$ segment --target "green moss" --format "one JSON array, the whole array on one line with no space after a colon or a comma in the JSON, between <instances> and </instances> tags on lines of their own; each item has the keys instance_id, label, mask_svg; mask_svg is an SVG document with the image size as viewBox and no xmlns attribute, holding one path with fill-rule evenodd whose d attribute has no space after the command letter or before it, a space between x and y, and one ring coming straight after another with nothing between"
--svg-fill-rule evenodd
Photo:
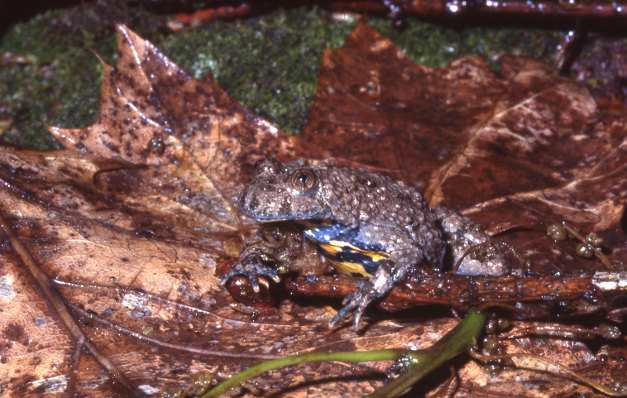
<instances>
[{"instance_id":1,"label":"green moss","mask_svg":"<svg viewBox=\"0 0 627 398\"><path fill-rule=\"evenodd\" d=\"M58 144L47 131L46 125L58 125L66 127L82 127L92 122L98 113L102 67L94 52L110 63L115 61L117 49L115 39L114 20L124 21L126 7L111 7L90 5L69 10L58 10L39 15L27 22L13 26L0 40L0 52L8 52L34 57L35 61L29 64L0 67L0 107L4 108L13 122L2 138L6 141L33 148L42 149L58 148Z\"/></svg>"},{"instance_id":2,"label":"green moss","mask_svg":"<svg viewBox=\"0 0 627 398\"><path fill-rule=\"evenodd\" d=\"M409 18L407 22L407 28L402 31L393 28L388 20L371 20L371 25L405 51L409 57L426 66L433 67L442 67L459 58L468 55L479 55L484 56L489 60L500 54L511 54L531 57L551 64L558 44L563 40L565 33L560 31L555 31L536 29L503 28L499 29L481 28L467 28L461 31Z\"/></svg>"},{"instance_id":3,"label":"green moss","mask_svg":"<svg viewBox=\"0 0 627 398\"><path fill-rule=\"evenodd\" d=\"M337 48L355 25L357 20L341 23L324 21L317 9L300 8L288 11L282 10L254 19L233 23L216 22L206 28L167 38L160 47L170 57L198 79L212 72L217 81L230 95L253 111L277 124L284 132L297 133L302 129L315 92L322 52L325 46Z\"/></svg>"},{"instance_id":4,"label":"green moss","mask_svg":"<svg viewBox=\"0 0 627 398\"><path fill-rule=\"evenodd\" d=\"M198 79L212 72L219 84L234 98L287 132L296 133L304 127L315 91L322 51L325 46L337 49L358 20L354 17L346 22L331 22L316 8L300 8L276 11L262 16L231 23L217 22L179 34L173 34L165 29L165 21L121 0L115 7L100 6L96 3L87 3L82 7L42 14L25 23L13 26L0 42L0 50L34 56L37 62L29 65L0 67L0 114L8 114L14 122L2 138L9 141L36 148L55 148L56 142L46 133L45 124L76 128L89 125L97 115L101 80L101 65L90 49L100 54L106 62L114 63L116 55L114 21L124 22L141 35L153 41L164 53ZM416 61L432 67L442 66L466 54L493 55L503 53L521 54L548 61L562 36L561 32L532 30L471 28L459 31L412 19L404 31L393 30L389 19L370 19L376 29L399 45Z\"/></svg>"}]
</instances>

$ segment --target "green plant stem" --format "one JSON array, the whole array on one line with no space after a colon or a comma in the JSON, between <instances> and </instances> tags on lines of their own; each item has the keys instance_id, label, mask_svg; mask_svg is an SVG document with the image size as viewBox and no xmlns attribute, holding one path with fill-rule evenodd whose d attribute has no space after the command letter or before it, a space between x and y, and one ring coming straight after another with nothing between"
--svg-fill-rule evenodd
<instances>
[{"instance_id":1,"label":"green plant stem","mask_svg":"<svg viewBox=\"0 0 627 398\"><path fill-rule=\"evenodd\" d=\"M408 350L374 350L376 351L356 352L319 352L289 356L261 363L241 372L220 384L202 396L202 398L210 398L217 397L228 392L232 388L236 387L241 383L251 378L259 375L270 370L304 363L337 361L344 362L367 362L387 360L396 360L403 356L412 352Z\"/></svg>"},{"instance_id":2,"label":"green plant stem","mask_svg":"<svg viewBox=\"0 0 627 398\"><path fill-rule=\"evenodd\" d=\"M305 363L334 361L345 362L367 362L392 360L397 361L404 356L409 357L411 362L407 373L375 392L369 397L390 397L399 395L425 375L456 354L473 346L475 338L482 329L486 319L486 315L472 308L459 325L431 347L420 351L402 350L380 350L360 352L334 352L328 353L320 352L289 356L265 362L254 366L232 377L206 393L201 397L206 398L218 397L247 380L270 370Z\"/></svg>"},{"instance_id":3,"label":"green plant stem","mask_svg":"<svg viewBox=\"0 0 627 398\"><path fill-rule=\"evenodd\" d=\"M446 361L459 353L468 349L475 345L475 338L482 330L486 320L487 316L479 311L471 309L463 320L458 326L448 333L434 345L424 350L413 352L411 353L412 359L408 372L400 376L368 396L370 398L382 398L395 397L400 395L426 375Z\"/></svg>"}]
</instances>

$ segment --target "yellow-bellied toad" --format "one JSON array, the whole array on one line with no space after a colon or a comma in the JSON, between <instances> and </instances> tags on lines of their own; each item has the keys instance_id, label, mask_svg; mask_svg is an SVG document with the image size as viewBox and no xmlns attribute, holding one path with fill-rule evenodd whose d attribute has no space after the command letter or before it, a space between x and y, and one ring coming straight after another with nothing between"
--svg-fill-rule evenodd
<instances>
[{"instance_id":1,"label":"yellow-bellied toad","mask_svg":"<svg viewBox=\"0 0 627 398\"><path fill-rule=\"evenodd\" d=\"M356 330L363 312L371 302L382 298L406 275L425 261L434 268L441 269L445 250L442 230L438 225L436 214L427 204L418 189L367 170L321 164L314 166L305 166L301 164L285 164L270 158L256 163L253 179L245 188L240 197L240 205L244 212L261 222L293 221L302 225L304 235L318 244L324 254L335 257L338 262L360 263L370 277L360 285L359 289L344 299L344 306L331 321L331 326L355 309L354 324ZM258 290L258 276L263 275L278 282L279 278L275 269L265 264L272 261L257 250L251 250L245 245L238 265L222 279L223 284L234 275L243 274L249 278L254 290Z\"/></svg>"}]
</instances>

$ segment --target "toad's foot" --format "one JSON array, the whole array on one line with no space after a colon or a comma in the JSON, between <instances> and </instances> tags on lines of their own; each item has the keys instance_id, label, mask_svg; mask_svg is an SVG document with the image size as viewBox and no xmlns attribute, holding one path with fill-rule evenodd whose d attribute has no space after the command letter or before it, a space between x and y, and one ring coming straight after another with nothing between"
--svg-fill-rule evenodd
<instances>
[{"instance_id":1,"label":"toad's foot","mask_svg":"<svg viewBox=\"0 0 627 398\"><path fill-rule=\"evenodd\" d=\"M350 312L355 310L354 319L354 328L357 332L359 328L359 322L366 308L374 301L384 298L393 287L404 277L411 262L395 261L397 257L404 258L412 258L416 263L423 257L420 251L405 252L397 251L390 256L390 260L381 264L372 277L366 281L362 282L357 290L346 297L343 301L344 306L330 322L330 328Z\"/></svg>"},{"instance_id":2,"label":"toad's foot","mask_svg":"<svg viewBox=\"0 0 627 398\"><path fill-rule=\"evenodd\" d=\"M245 275L249 280L255 294L259 292L259 284L258 277L261 276L267 277L277 283L280 283L280 276L274 268L264 264L258 254L251 254L240 259L240 261L234 266L232 270L222 277L220 281L220 285L225 285L231 278L237 275Z\"/></svg>"},{"instance_id":3,"label":"toad's foot","mask_svg":"<svg viewBox=\"0 0 627 398\"><path fill-rule=\"evenodd\" d=\"M378 292L370 281L364 281L361 285L359 289L344 298L342 302L344 306L329 323L330 328L352 311L355 310L353 325L355 331L358 331L361 317L369 304L385 295L385 293Z\"/></svg>"}]
</instances>

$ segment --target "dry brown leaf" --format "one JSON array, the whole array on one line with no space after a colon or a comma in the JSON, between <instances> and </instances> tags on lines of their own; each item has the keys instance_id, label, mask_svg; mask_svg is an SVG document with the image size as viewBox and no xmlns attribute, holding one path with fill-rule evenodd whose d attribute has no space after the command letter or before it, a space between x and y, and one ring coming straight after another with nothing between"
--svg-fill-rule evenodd
<instances>
[{"instance_id":1,"label":"dry brown leaf","mask_svg":"<svg viewBox=\"0 0 627 398\"><path fill-rule=\"evenodd\" d=\"M306 127L296 148L301 156L320 158L334 157L354 165L362 165L422 187L431 204L456 208L488 228L494 225L505 227L566 220L589 231L605 231L609 240L615 243L614 261L626 260L624 231L608 232L619 227L627 196L627 112L604 113L586 89L553 73L549 67L537 61L519 57L502 57L500 71L492 72L484 60L477 57L465 57L439 69L427 68L412 61L396 46L362 22L348 38L343 48L325 52L315 101ZM536 269L546 272L557 268L580 269L583 263L572 258L565 261L566 252L556 253L541 232L511 240L518 250L532 259ZM587 262L584 267L596 266Z\"/></svg>"},{"instance_id":2,"label":"dry brown leaf","mask_svg":"<svg viewBox=\"0 0 627 398\"><path fill-rule=\"evenodd\" d=\"M361 337L354 334L349 324L331 331L326 327L331 315L319 304L283 299L275 310L254 310L237 304L219 284L214 269L220 261L238 255L241 241L256 223L238 214L233 198L248 179L254 162L263 157L324 159L371 168L423 187L432 204L445 204L462 210L484 224L515 225L567 219L577 226L602 231L612 248L612 261L626 261L625 236L619 222L625 203L627 158L624 115L606 115L587 92L533 60L504 57L502 70L495 74L478 58L463 58L442 69L430 69L413 63L386 39L361 22L341 50L325 52L318 91L306 131L293 140L228 97L213 80L195 81L151 45L124 27L119 27L120 58L115 69L106 65L100 114L95 124L82 130L50 129L68 150L44 153L1 147L0 170L2 211L8 224L54 283L91 342L143 393L151 394L169 385L187 382L197 370L232 373L271 357L315 351L427 347L455 325L455 319L444 317L373 323ZM23 262L3 235L0 286L2 345L0 376L6 393L62 395L69 389L88 396L125 395L121 385L75 342L23 266ZM349 365L336 363L277 370L261 380L263 389L293 396L358 396L372 391L383 380L362 376L385 369L389 364ZM491 378L474 362L461 363L459 394L541 396L559 394L590 391L566 378L516 370ZM596 353L580 342L545 339L541 349L534 340L509 344L509 349L532 349L607 382L624 374L625 348L603 345ZM516 247L542 269L595 269L596 262L573 260L569 245L554 245L536 231L506 236Z\"/></svg>"}]
</instances>

